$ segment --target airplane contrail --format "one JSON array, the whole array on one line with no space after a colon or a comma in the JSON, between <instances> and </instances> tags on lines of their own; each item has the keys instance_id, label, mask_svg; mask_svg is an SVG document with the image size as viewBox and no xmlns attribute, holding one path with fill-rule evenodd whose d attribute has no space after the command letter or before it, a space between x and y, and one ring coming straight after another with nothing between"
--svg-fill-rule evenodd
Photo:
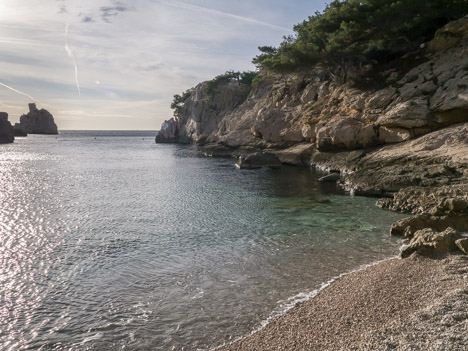
<instances>
[{"instance_id":1,"label":"airplane contrail","mask_svg":"<svg viewBox=\"0 0 468 351\"><path fill-rule=\"evenodd\" d=\"M78 77L78 68L75 61L74 56L68 44L67 39L69 27L69 24L66 24L65 31L65 49L67 53L67 54L72 60L74 66L75 72L75 80L79 96L81 96L80 87Z\"/></svg>"},{"instance_id":2,"label":"airplane contrail","mask_svg":"<svg viewBox=\"0 0 468 351\"><path fill-rule=\"evenodd\" d=\"M0 85L12 91L27 97L31 99L36 102L40 102L37 100L33 97L32 96L18 90L12 87L0 82Z\"/></svg>"},{"instance_id":3,"label":"airplane contrail","mask_svg":"<svg viewBox=\"0 0 468 351\"><path fill-rule=\"evenodd\" d=\"M289 28L284 27L265 22L250 18L236 15L218 10L190 4L184 2L178 1L166 2L168 1L161 1L162 3L173 6L186 9L191 9L197 11L228 17L247 22L255 24L261 25L280 30L285 30L289 32L293 31Z\"/></svg>"}]
</instances>

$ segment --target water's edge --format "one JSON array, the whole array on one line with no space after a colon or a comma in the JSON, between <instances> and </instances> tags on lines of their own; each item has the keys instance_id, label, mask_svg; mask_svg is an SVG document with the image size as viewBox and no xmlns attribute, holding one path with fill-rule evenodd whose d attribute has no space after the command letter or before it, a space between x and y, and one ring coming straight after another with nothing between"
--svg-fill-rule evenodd
<instances>
[{"instance_id":1,"label":"water's edge","mask_svg":"<svg viewBox=\"0 0 468 351\"><path fill-rule=\"evenodd\" d=\"M393 256L370 263L361 265L357 268L340 274L340 275L334 277L327 281L322 283L320 287L311 291L300 293L287 299L283 308L273 311L269 317L266 320L262 321L260 326L252 331L248 334L234 339L234 340L212 348L206 349L206 351L215 351L227 345L230 345L246 338L260 331L266 327L273 321L281 317L296 307L303 303L310 301L316 297L331 285L344 277L354 273L364 271L369 268L390 260L399 259L399 256ZM279 305L282 301L278 301Z\"/></svg>"}]
</instances>

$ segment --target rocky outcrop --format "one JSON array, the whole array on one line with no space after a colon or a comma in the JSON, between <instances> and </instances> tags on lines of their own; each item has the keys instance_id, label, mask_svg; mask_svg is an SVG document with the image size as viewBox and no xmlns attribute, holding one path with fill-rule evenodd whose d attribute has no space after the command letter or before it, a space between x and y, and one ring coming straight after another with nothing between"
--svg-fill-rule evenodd
<instances>
[{"instance_id":1,"label":"rocky outcrop","mask_svg":"<svg viewBox=\"0 0 468 351\"><path fill-rule=\"evenodd\" d=\"M336 183L337 181L341 179L340 173L336 172L333 172L329 174L320 178L319 179L320 182L332 182Z\"/></svg>"},{"instance_id":2,"label":"rocky outcrop","mask_svg":"<svg viewBox=\"0 0 468 351\"><path fill-rule=\"evenodd\" d=\"M450 227L442 232L436 232L432 229L428 228L417 231L413 236L409 244L404 246L401 251L401 257L404 258L408 257L415 252L428 256L434 256L457 250L456 241L461 238L461 234Z\"/></svg>"},{"instance_id":3,"label":"rocky outcrop","mask_svg":"<svg viewBox=\"0 0 468 351\"><path fill-rule=\"evenodd\" d=\"M438 239L447 236L448 227L460 232L468 230L468 185L468 17L449 23L438 31L432 41L422 46L421 50L409 54L392 63L391 67L350 69L349 81L343 84L325 69L318 67L307 73L277 77L266 74L245 98L233 82L221 86L212 102L204 94L203 83L194 88L182 107L171 120L164 122L156 142L181 142L202 145L205 154L215 156L236 155L240 166L251 168L266 162L255 161L267 155L275 155L281 164L314 166L324 170L341 172L327 176L324 180L336 181L352 194L382 197L377 203L380 207L414 214L409 223L399 223L391 230L412 240L416 232L421 231L413 243L416 251L423 251L430 246L439 249ZM249 154L254 154L247 163Z\"/></svg>"},{"instance_id":4,"label":"rocky outcrop","mask_svg":"<svg viewBox=\"0 0 468 351\"><path fill-rule=\"evenodd\" d=\"M281 168L281 162L279 158L275 155L270 153L254 153L246 156L240 156L237 161L236 166L241 169L253 169L265 167L266 168Z\"/></svg>"},{"instance_id":5,"label":"rocky outcrop","mask_svg":"<svg viewBox=\"0 0 468 351\"><path fill-rule=\"evenodd\" d=\"M175 112L175 117L164 122L156 138L157 143L169 143L173 142L182 143L202 143L206 142L207 138L217 131L220 123L223 118L230 113L246 99L246 93L240 87L238 83L233 82L226 84L220 86L212 97L208 97L205 92L206 81L192 89L190 97L188 97L182 107Z\"/></svg>"},{"instance_id":6,"label":"rocky outcrop","mask_svg":"<svg viewBox=\"0 0 468 351\"><path fill-rule=\"evenodd\" d=\"M4 112L0 112L0 144L3 143L10 143L14 142L14 135L13 128L11 124L8 120L8 113Z\"/></svg>"},{"instance_id":7,"label":"rocky outcrop","mask_svg":"<svg viewBox=\"0 0 468 351\"><path fill-rule=\"evenodd\" d=\"M23 130L27 133L32 134L58 134L57 126L52 115L48 111L44 109L38 110L35 103L29 103L29 113L21 116L20 119L20 125Z\"/></svg>"},{"instance_id":8,"label":"rocky outcrop","mask_svg":"<svg viewBox=\"0 0 468 351\"><path fill-rule=\"evenodd\" d=\"M20 123L15 123L13 127L15 137L16 136L23 137L27 136L27 134L26 130L22 127Z\"/></svg>"},{"instance_id":9,"label":"rocky outcrop","mask_svg":"<svg viewBox=\"0 0 468 351\"><path fill-rule=\"evenodd\" d=\"M304 75L289 75L284 80L267 74L262 83L254 87L246 99L233 82L221 86L212 102L207 102L203 91L204 83L197 86L173 119L164 122L157 142L181 142L203 144L212 143L233 148L245 146L260 148L284 148L303 143L310 143L320 151L352 150L393 143L400 143L454 124L468 122L468 72L467 17L448 24L440 30L432 42L419 52L407 55L394 64L394 68L379 72L356 71L347 84L341 84L326 70L317 68ZM449 41L443 41L444 35L456 39ZM362 83L361 74L371 78Z\"/></svg>"}]
</instances>

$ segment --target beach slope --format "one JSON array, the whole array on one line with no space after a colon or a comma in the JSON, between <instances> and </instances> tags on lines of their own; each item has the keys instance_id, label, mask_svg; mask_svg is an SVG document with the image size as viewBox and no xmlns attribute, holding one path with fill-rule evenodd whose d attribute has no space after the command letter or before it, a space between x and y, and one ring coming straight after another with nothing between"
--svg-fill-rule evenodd
<instances>
[{"instance_id":1,"label":"beach slope","mask_svg":"<svg viewBox=\"0 0 468 351\"><path fill-rule=\"evenodd\" d=\"M465 350L468 343L468 256L452 255L442 259L433 259L414 255L407 259L392 259L353 273L346 275L326 288L310 301L300 304L252 335L217 349L222 351L261 350L441 350Z\"/></svg>"}]
</instances>

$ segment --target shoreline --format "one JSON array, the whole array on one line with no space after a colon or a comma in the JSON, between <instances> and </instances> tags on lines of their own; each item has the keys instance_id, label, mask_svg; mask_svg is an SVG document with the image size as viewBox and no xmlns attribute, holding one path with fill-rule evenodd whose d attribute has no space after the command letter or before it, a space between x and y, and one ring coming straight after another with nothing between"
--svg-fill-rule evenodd
<instances>
[{"instance_id":1,"label":"shoreline","mask_svg":"<svg viewBox=\"0 0 468 351\"><path fill-rule=\"evenodd\" d=\"M280 315L272 318L267 323L246 336L209 350L214 351L251 350L388 350L392 349L463 350L468 341L468 257L461 255L451 255L441 258L429 258L414 254L410 258L401 259L393 257L362 266L355 270L340 275L323 284L322 287L311 292L311 297L306 301L298 303Z\"/></svg>"},{"instance_id":2,"label":"shoreline","mask_svg":"<svg viewBox=\"0 0 468 351\"><path fill-rule=\"evenodd\" d=\"M213 348L207 349L207 351L216 351L247 338L261 331L269 325L269 324L277 319L281 318L290 311L305 303L307 303L316 297L333 284L343 278L351 274L359 272L380 264L387 261L398 259L398 256L390 256L390 257L371 262L367 264L363 264L354 269L345 272L333 277L327 281L321 283L320 287L317 288L310 291L304 291L290 297L282 301L287 301L286 306L279 311L273 310L271 314L265 320L261 321L260 326L249 333L249 334L235 338L233 341Z\"/></svg>"}]
</instances>

